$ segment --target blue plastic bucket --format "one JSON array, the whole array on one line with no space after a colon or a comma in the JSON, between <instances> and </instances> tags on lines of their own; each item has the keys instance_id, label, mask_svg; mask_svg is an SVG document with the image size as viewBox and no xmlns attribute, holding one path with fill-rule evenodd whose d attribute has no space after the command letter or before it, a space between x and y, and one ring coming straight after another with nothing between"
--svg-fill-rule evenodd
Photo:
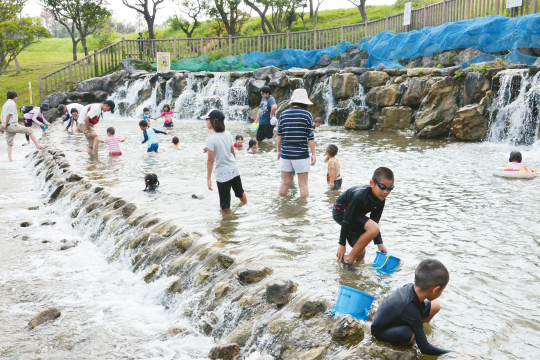
<instances>
[{"instance_id":1,"label":"blue plastic bucket","mask_svg":"<svg viewBox=\"0 0 540 360\"><path fill-rule=\"evenodd\" d=\"M373 264L373 269L382 274L389 274L393 273L396 269L400 262L400 259L394 256L382 253L378 251L376 254L376 257Z\"/></svg>"},{"instance_id":2,"label":"blue plastic bucket","mask_svg":"<svg viewBox=\"0 0 540 360\"><path fill-rule=\"evenodd\" d=\"M254 132L258 132L257 131L259 127L259 123L258 122L256 123L252 123L250 126L250 130Z\"/></svg>"},{"instance_id":3,"label":"blue plastic bucket","mask_svg":"<svg viewBox=\"0 0 540 360\"><path fill-rule=\"evenodd\" d=\"M367 293L361 291L347 286L341 285L341 289L333 309L332 312L338 315L343 315L348 314L360 320L365 320L368 316L370 308L375 298Z\"/></svg>"}]
</instances>

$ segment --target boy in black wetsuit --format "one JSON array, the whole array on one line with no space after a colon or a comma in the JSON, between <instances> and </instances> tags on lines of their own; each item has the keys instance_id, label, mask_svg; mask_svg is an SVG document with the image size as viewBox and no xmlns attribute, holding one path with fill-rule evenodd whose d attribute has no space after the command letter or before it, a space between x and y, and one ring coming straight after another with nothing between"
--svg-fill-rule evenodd
<instances>
[{"instance_id":1,"label":"boy in black wetsuit","mask_svg":"<svg viewBox=\"0 0 540 360\"><path fill-rule=\"evenodd\" d=\"M378 246L378 250L386 254L387 250L383 243L378 224L383 211L386 198L394 188L394 177L393 173L389 168L383 167L379 167L375 171L369 185L352 187L341 194L335 202L333 209L333 217L336 222L341 225L341 230L337 255L338 262L343 262L345 267L350 267L354 261L363 259L366 252L366 247L372 239ZM346 248L346 240L352 248L351 252L345 256ZM369 217L365 216L369 213Z\"/></svg>"},{"instance_id":2,"label":"boy in black wetsuit","mask_svg":"<svg viewBox=\"0 0 540 360\"><path fill-rule=\"evenodd\" d=\"M407 284L383 300L377 310L371 329L373 336L381 341L399 345L412 345L416 342L421 352L427 355L440 355L452 351L442 349L430 344L427 340L423 327L423 323L428 323L439 311L441 307L436 299L441 295L449 280L449 274L445 266L440 262L434 259L428 259L420 262L415 271L415 284Z\"/></svg>"}]
</instances>

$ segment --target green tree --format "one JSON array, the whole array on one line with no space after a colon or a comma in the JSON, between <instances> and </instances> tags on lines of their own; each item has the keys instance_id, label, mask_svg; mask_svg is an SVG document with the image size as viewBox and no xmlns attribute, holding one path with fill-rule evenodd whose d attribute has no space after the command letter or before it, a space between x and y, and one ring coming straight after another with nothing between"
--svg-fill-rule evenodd
<instances>
[{"instance_id":1,"label":"green tree","mask_svg":"<svg viewBox=\"0 0 540 360\"><path fill-rule=\"evenodd\" d=\"M8 67L12 61L16 60L16 56L27 47L42 38L48 37L49 35L44 27L40 26L40 20L33 18L21 18L20 13L26 1L0 0L0 75L5 73Z\"/></svg>"},{"instance_id":2,"label":"green tree","mask_svg":"<svg viewBox=\"0 0 540 360\"><path fill-rule=\"evenodd\" d=\"M157 11L163 9L158 6L166 0L122 0L122 3L126 6L136 11L143 16L147 24L148 32L150 39L155 39L154 26L155 19Z\"/></svg>"},{"instance_id":3,"label":"green tree","mask_svg":"<svg viewBox=\"0 0 540 360\"><path fill-rule=\"evenodd\" d=\"M73 47L73 60L77 60L77 46L80 41L87 57L88 54L87 45L87 40L88 36L96 32L105 20L111 16L110 11L105 6L107 5L106 0L41 0L41 4L46 10L52 14L55 20L64 26L70 35Z\"/></svg>"},{"instance_id":4,"label":"green tree","mask_svg":"<svg viewBox=\"0 0 540 360\"><path fill-rule=\"evenodd\" d=\"M244 0L245 4L257 12L261 19L261 26L264 33L273 32L281 32L286 24L289 28L297 18L296 10L306 5L305 0ZM270 20L266 15L267 10L270 10L271 16Z\"/></svg>"},{"instance_id":5,"label":"green tree","mask_svg":"<svg viewBox=\"0 0 540 360\"><path fill-rule=\"evenodd\" d=\"M368 20L366 12L365 7L366 0L346 0L348 1L358 8L360 13L363 20L363 22L366 22Z\"/></svg>"},{"instance_id":6,"label":"green tree","mask_svg":"<svg viewBox=\"0 0 540 360\"><path fill-rule=\"evenodd\" d=\"M208 14L212 17L222 21L228 35L235 36L240 34L242 26L249 20L250 16L239 8L243 0L213 0L212 7L209 8Z\"/></svg>"},{"instance_id":7,"label":"green tree","mask_svg":"<svg viewBox=\"0 0 540 360\"><path fill-rule=\"evenodd\" d=\"M188 38L191 38L196 28L200 26L200 22L198 21L200 14L208 10L208 6L205 0L184 0L178 3L179 11L193 21L192 23L188 20L181 16L175 15L168 20L168 21L173 29L180 29L186 34Z\"/></svg>"}]
</instances>

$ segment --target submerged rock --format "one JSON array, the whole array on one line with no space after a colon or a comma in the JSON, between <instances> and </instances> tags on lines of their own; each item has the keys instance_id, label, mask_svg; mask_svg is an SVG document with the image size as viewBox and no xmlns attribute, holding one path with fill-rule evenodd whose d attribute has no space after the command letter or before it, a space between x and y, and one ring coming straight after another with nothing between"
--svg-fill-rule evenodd
<instances>
[{"instance_id":1,"label":"submerged rock","mask_svg":"<svg viewBox=\"0 0 540 360\"><path fill-rule=\"evenodd\" d=\"M307 300L302 306L300 310L301 314L308 318L312 317L318 313L326 311L327 306L325 302L321 300Z\"/></svg>"},{"instance_id":2,"label":"submerged rock","mask_svg":"<svg viewBox=\"0 0 540 360\"><path fill-rule=\"evenodd\" d=\"M273 270L266 267L262 269L242 269L238 270L237 275L239 280L243 283L250 284L255 283L260 281L273 272Z\"/></svg>"},{"instance_id":3,"label":"submerged rock","mask_svg":"<svg viewBox=\"0 0 540 360\"><path fill-rule=\"evenodd\" d=\"M28 241L29 240L29 236L25 236L27 235L23 236L22 237L23 242L24 241Z\"/></svg>"},{"instance_id":4,"label":"submerged rock","mask_svg":"<svg viewBox=\"0 0 540 360\"><path fill-rule=\"evenodd\" d=\"M64 243L61 247L60 250L66 250L74 247L77 246L78 242L76 241L64 241Z\"/></svg>"},{"instance_id":5,"label":"submerged rock","mask_svg":"<svg viewBox=\"0 0 540 360\"><path fill-rule=\"evenodd\" d=\"M28 210L39 210L39 206L31 206L33 207L28 207Z\"/></svg>"},{"instance_id":6,"label":"submerged rock","mask_svg":"<svg viewBox=\"0 0 540 360\"><path fill-rule=\"evenodd\" d=\"M220 299L226 295L229 292L230 288L230 284L228 283L219 283L214 290L214 292L216 299Z\"/></svg>"},{"instance_id":7,"label":"submerged rock","mask_svg":"<svg viewBox=\"0 0 540 360\"><path fill-rule=\"evenodd\" d=\"M236 343L241 347L245 346L247 342L251 336L254 323L250 321L240 325L230 333L226 340L227 343Z\"/></svg>"},{"instance_id":8,"label":"submerged rock","mask_svg":"<svg viewBox=\"0 0 540 360\"><path fill-rule=\"evenodd\" d=\"M75 173L72 174L65 180L69 182L74 182L79 181L83 179L83 177L77 174L73 174Z\"/></svg>"},{"instance_id":9,"label":"submerged rock","mask_svg":"<svg viewBox=\"0 0 540 360\"><path fill-rule=\"evenodd\" d=\"M356 319L350 315L344 315L335 322L333 326L331 331L331 335L333 339L342 341L351 342L364 337L364 332L360 322Z\"/></svg>"},{"instance_id":10,"label":"submerged rock","mask_svg":"<svg viewBox=\"0 0 540 360\"><path fill-rule=\"evenodd\" d=\"M283 305L288 302L291 294L296 290L297 286L292 281L288 280L278 280L268 284L266 290L266 297L269 302L279 305Z\"/></svg>"},{"instance_id":11,"label":"submerged rock","mask_svg":"<svg viewBox=\"0 0 540 360\"><path fill-rule=\"evenodd\" d=\"M42 226L51 226L56 224L56 222L52 221L45 221L40 224Z\"/></svg>"},{"instance_id":12,"label":"submerged rock","mask_svg":"<svg viewBox=\"0 0 540 360\"><path fill-rule=\"evenodd\" d=\"M137 207L135 204L131 203L129 203L122 208L122 215L127 218L128 217L132 215L133 213L137 208Z\"/></svg>"},{"instance_id":13,"label":"submerged rock","mask_svg":"<svg viewBox=\"0 0 540 360\"><path fill-rule=\"evenodd\" d=\"M20 227L28 227L32 225L32 222L29 220L25 221L24 221L20 223Z\"/></svg>"},{"instance_id":14,"label":"submerged rock","mask_svg":"<svg viewBox=\"0 0 540 360\"><path fill-rule=\"evenodd\" d=\"M56 319L60 317L61 313L58 309L53 307L53 308L48 309L40 312L36 315L34 317L29 323L29 326L33 329L40 325Z\"/></svg>"},{"instance_id":15,"label":"submerged rock","mask_svg":"<svg viewBox=\"0 0 540 360\"><path fill-rule=\"evenodd\" d=\"M57 199L64 187L63 183L62 185L58 186L51 195L49 201L50 202L51 202Z\"/></svg>"},{"instance_id":16,"label":"submerged rock","mask_svg":"<svg viewBox=\"0 0 540 360\"><path fill-rule=\"evenodd\" d=\"M233 344L223 345L217 345L213 347L210 351L209 356L210 359L217 359L230 360L234 358L239 353L240 349L239 345L234 343Z\"/></svg>"},{"instance_id":17,"label":"submerged rock","mask_svg":"<svg viewBox=\"0 0 540 360\"><path fill-rule=\"evenodd\" d=\"M369 349L369 355L376 359L399 360L413 360L417 358L416 353L413 349L407 351L403 351L395 350L387 346L382 347L374 346Z\"/></svg>"},{"instance_id":18,"label":"submerged rock","mask_svg":"<svg viewBox=\"0 0 540 360\"><path fill-rule=\"evenodd\" d=\"M144 276L144 281L148 283L153 279L160 267L156 264L153 264L148 271Z\"/></svg>"},{"instance_id":19,"label":"submerged rock","mask_svg":"<svg viewBox=\"0 0 540 360\"><path fill-rule=\"evenodd\" d=\"M221 253L220 252L217 256L218 261L221 266L226 269L230 267L234 262L235 261L234 258L233 258L227 254Z\"/></svg>"}]
</instances>

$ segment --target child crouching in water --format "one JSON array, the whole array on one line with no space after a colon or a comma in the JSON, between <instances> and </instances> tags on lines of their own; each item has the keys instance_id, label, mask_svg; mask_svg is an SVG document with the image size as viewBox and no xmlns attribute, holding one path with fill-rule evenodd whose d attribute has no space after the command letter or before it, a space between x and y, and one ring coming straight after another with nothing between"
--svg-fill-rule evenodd
<instances>
[{"instance_id":1,"label":"child crouching in water","mask_svg":"<svg viewBox=\"0 0 540 360\"><path fill-rule=\"evenodd\" d=\"M421 352L426 355L441 355L452 351L439 348L429 343L423 328L423 323L429 323L434 316L440 311L441 306L436 299L441 295L449 281L449 273L445 266L436 259L425 259L416 267L414 284L408 284L400 288L384 299L377 309L371 328L372 335L378 340L398 345L411 345L417 344Z\"/></svg>"},{"instance_id":2,"label":"child crouching in water","mask_svg":"<svg viewBox=\"0 0 540 360\"><path fill-rule=\"evenodd\" d=\"M258 148L258 144L257 140L251 138L248 144L248 148L247 153L253 153L253 150L256 150Z\"/></svg>"},{"instance_id":3,"label":"child crouching in water","mask_svg":"<svg viewBox=\"0 0 540 360\"><path fill-rule=\"evenodd\" d=\"M330 144L326 147L325 156L326 154L325 162L328 163L327 180L330 190L337 190L341 188L342 184L342 178L340 174L340 166L339 161L336 157L338 152L338 148L335 144Z\"/></svg>"},{"instance_id":4,"label":"child crouching in water","mask_svg":"<svg viewBox=\"0 0 540 360\"><path fill-rule=\"evenodd\" d=\"M342 193L335 201L332 214L335 221L341 225L341 229L337 254L337 261L343 263L343 268L350 268L355 261L363 259L366 253L366 248L372 239L378 247L378 250L387 254L387 249L383 243L378 224L382 215L386 198L394 188L394 177L393 173L389 168L383 167L379 167L375 171L368 185L352 187ZM348 255L345 255L346 249L346 241L353 248ZM369 212L370 216L366 217Z\"/></svg>"},{"instance_id":5,"label":"child crouching in water","mask_svg":"<svg viewBox=\"0 0 540 360\"><path fill-rule=\"evenodd\" d=\"M123 138L121 138L117 136L115 136L115 130L112 126L107 129L107 138L103 140L97 137L96 136L96 141L100 143L105 143L108 145L109 151L109 155L112 156L118 156L122 155L122 153L119 144L120 142L124 142L127 138L127 136Z\"/></svg>"},{"instance_id":6,"label":"child crouching in water","mask_svg":"<svg viewBox=\"0 0 540 360\"><path fill-rule=\"evenodd\" d=\"M150 173L146 175L145 180L145 188L143 191L147 192L154 193L157 191L159 185L159 181L157 175L153 173Z\"/></svg>"},{"instance_id":7,"label":"child crouching in water","mask_svg":"<svg viewBox=\"0 0 540 360\"><path fill-rule=\"evenodd\" d=\"M230 208L231 197L230 192L232 188L236 197L243 203L247 203L247 197L244 191L236 158L231 134L225 130L225 125L224 123L225 117L222 111L213 109L200 119L206 119L206 125L208 129L213 130L213 134L206 139L206 151L208 155L207 164L207 183L208 189L212 191L212 185L211 176L215 163L215 175L220 201L220 209L225 210Z\"/></svg>"}]
</instances>

